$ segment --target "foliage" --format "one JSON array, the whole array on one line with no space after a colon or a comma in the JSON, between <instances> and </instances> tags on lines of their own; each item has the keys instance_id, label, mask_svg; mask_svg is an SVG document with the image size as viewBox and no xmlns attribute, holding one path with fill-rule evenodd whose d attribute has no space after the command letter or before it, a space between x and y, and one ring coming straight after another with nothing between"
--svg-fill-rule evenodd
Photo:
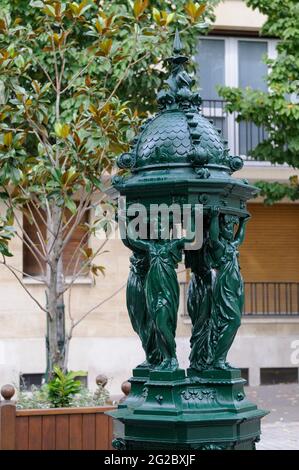
<instances>
[{"instance_id":1,"label":"foliage","mask_svg":"<svg viewBox=\"0 0 299 470\"><path fill-rule=\"evenodd\" d=\"M49 384L45 384L40 387L32 386L29 392L22 389L18 390L17 396L18 396L16 405L18 409L48 409L57 406L50 400L49 393ZM62 406L77 407L88 407L103 406L106 404L109 397L109 393L105 388L101 387L100 391L96 389L95 393L91 392L88 388L81 386L80 390L76 394L69 396L69 400L65 405L61 404L57 405L60 407ZM78 376L77 371L74 376Z\"/></svg>"},{"instance_id":2,"label":"foliage","mask_svg":"<svg viewBox=\"0 0 299 470\"><path fill-rule=\"evenodd\" d=\"M162 59L171 55L171 42L169 38L169 33L175 26L179 27L188 55L194 53L198 35L207 32L207 28L203 29L202 20L212 22L214 18L213 8L221 0L202 0L198 2L183 0L162 0L136 1L116 0L112 2L107 1L95 1L85 15L91 15L100 4L105 10L109 5L116 17L125 12L127 14L133 12L138 26L147 24L144 33L148 38L153 47L147 49L148 55L130 67L126 75L126 80L120 84L118 91L118 97L124 101L130 100L129 105L133 110L137 109L141 113L154 110L155 94L165 76L165 70L161 65ZM28 8L28 0L1 0L7 4L16 17L20 17L27 23L31 24L37 21L38 16L35 10ZM127 37L132 31L129 26L132 20L131 15L127 18L125 30L113 30L113 36L121 41L123 37ZM74 65L76 69L80 67L81 56L77 56ZM101 71L98 67L93 73L100 77ZM114 79L118 75L117 71L110 78ZM86 37L81 34L81 40L86 41ZM162 34L162 42L160 39Z\"/></svg>"},{"instance_id":3,"label":"foliage","mask_svg":"<svg viewBox=\"0 0 299 470\"><path fill-rule=\"evenodd\" d=\"M80 380L76 380L76 377L82 377L88 375L83 371L72 371L65 373L58 367L54 365L54 378L47 384L48 388L48 397L50 401L54 407L65 407L70 406L71 401L73 396L77 394L81 391L82 385Z\"/></svg>"},{"instance_id":4,"label":"foliage","mask_svg":"<svg viewBox=\"0 0 299 470\"><path fill-rule=\"evenodd\" d=\"M228 111L237 111L239 115L238 120L252 121L259 126L264 126L267 132L267 138L252 151L252 156L259 160L263 160L281 164L286 163L295 168L299 168L299 36L299 4L297 0L274 0L270 2L266 0L247 0L247 5L257 9L268 17L262 29L262 35L276 37L280 39L277 49L278 54L276 59L265 59L269 69L267 80L269 92L265 93L257 90L220 87L220 94L228 103ZM272 184L262 184L263 194L267 196L269 202L278 200L284 196L294 199L298 197L298 190L295 186L294 183L288 188L277 183Z\"/></svg>"},{"instance_id":5,"label":"foliage","mask_svg":"<svg viewBox=\"0 0 299 470\"><path fill-rule=\"evenodd\" d=\"M171 1L152 0L148 2L152 10L152 19L158 31L176 26L179 28L185 51L187 55L191 55L195 53L199 34L206 34L208 31L207 24L203 28L203 21L210 23L214 21L215 17L213 12L215 5L221 0L202 0L197 2L182 0ZM172 52L172 42L166 39L165 42L155 49L149 60L151 65L149 66L147 61L142 61L132 68L130 70L125 81L119 90L119 94L124 100L129 99L131 104L142 116L147 112L153 112L157 109L155 101L157 90L160 88L163 81L167 76L167 72L166 68L161 66L163 59L170 56ZM189 66L195 74L195 62L191 62Z\"/></svg>"},{"instance_id":6,"label":"foliage","mask_svg":"<svg viewBox=\"0 0 299 470\"><path fill-rule=\"evenodd\" d=\"M8 244L15 232L15 228L11 225L10 225L12 222L12 218L10 213L9 212L4 216L0 216L0 252L5 258L6 256L11 257L12 255L8 248Z\"/></svg>"},{"instance_id":7,"label":"foliage","mask_svg":"<svg viewBox=\"0 0 299 470\"><path fill-rule=\"evenodd\" d=\"M48 388L46 384L42 385L44 386L38 387L32 386L30 392L26 391L22 389L18 390L17 397L17 401L16 405L18 409L46 409L51 408L51 403L48 396Z\"/></svg>"},{"instance_id":8,"label":"foliage","mask_svg":"<svg viewBox=\"0 0 299 470\"><path fill-rule=\"evenodd\" d=\"M72 398L71 402L71 406L74 407L98 406L104 406L109 398L109 393L104 387L99 394L97 392L93 393L86 388L82 388L79 394L77 394Z\"/></svg>"},{"instance_id":9,"label":"foliage","mask_svg":"<svg viewBox=\"0 0 299 470\"><path fill-rule=\"evenodd\" d=\"M256 183L256 185L260 190L260 196L264 197L264 201L266 205L271 205L285 198L292 200L290 201L295 201L299 199L299 189L298 178L295 174L295 176L290 177L290 184L284 184L277 182L273 182L261 181Z\"/></svg>"},{"instance_id":10,"label":"foliage","mask_svg":"<svg viewBox=\"0 0 299 470\"><path fill-rule=\"evenodd\" d=\"M193 45L198 32L207 30L202 23L212 17L212 0L205 6L204 2L180 1L116 0L112 2L99 0L83 0L79 3L60 0L0 0L0 192L10 223L3 223L0 242L3 264L11 271L38 306L47 315L48 333L48 370L52 370L55 363L66 370L68 345L73 329L87 314L83 314L77 322L70 316L71 327L67 336L60 316L64 306L64 294L71 289L76 279L87 271L95 277L105 269L95 261L102 252L103 244L95 251L85 245L89 235L96 231L95 223L83 223L84 234L74 255L74 269L69 283L65 282L66 268L63 264L63 254L76 227L80 226L83 216L102 200L106 182L112 169L115 155L127 150L146 108L150 109L155 90L164 74L161 59L171 53L171 37L177 25L187 39L187 49ZM43 305L33 296L21 279L24 273L6 262L8 234L14 222L18 229L16 234L26 245L39 266L46 289L47 305ZM38 239L38 244L26 235L19 215L20 211L33 227ZM47 230L41 231L41 221Z\"/></svg>"}]
</instances>

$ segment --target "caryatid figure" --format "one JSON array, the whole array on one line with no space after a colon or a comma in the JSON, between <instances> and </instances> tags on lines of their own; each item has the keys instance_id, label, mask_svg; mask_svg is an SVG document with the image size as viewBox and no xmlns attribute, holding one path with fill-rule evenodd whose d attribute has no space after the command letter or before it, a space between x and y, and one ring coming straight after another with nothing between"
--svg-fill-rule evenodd
<instances>
[{"instance_id":1,"label":"caryatid figure","mask_svg":"<svg viewBox=\"0 0 299 470\"><path fill-rule=\"evenodd\" d=\"M148 257L149 263L149 267L145 281L145 296L147 309L155 327L157 349L163 361L155 368L158 369L176 370L178 367L176 352L175 336L177 323L177 315L179 304L179 285L176 270L178 264L182 258L182 253L185 243L192 241L195 238L190 239L186 237L179 239L162 239L160 230L159 238L147 240L136 239L135 235L130 229L130 223L128 226L127 237L130 245L136 250L143 252Z\"/></svg>"},{"instance_id":2,"label":"caryatid figure","mask_svg":"<svg viewBox=\"0 0 299 470\"><path fill-rule=\"evenodd\" d=\"M143 252L134 250L127 241L125 244L134 251L130 259L131 264L126 293L127 307L132 326L134 330L140 338L147 359L137 367L146 367L151 368L161 363L161 356L157 347L156 333L154 323L150 315L146 304L145 289L145 281L149 266L148 256Z\"/></svg>"},{"instance_id":3,"label":"caryatid figure","mask_svg":"<svg viewBox=\"0 0 299 470\"><path fill-rule=\"evenodd\" d=\"M232 367L226 361L226 357L241 323L241 318L244 302L244 286L238 259L238 248L244 240L246 224L250 216L241 218L232 215L220 214L218 206L211 209L211 219L209 233L209 237L210 253L212 265L216 272L215 279L213 283L213 299L212 303L210 337L209 346L211 349L209 353L209 361L211 367L225 369ZM235 235L235 225L239 225Z\"/></svg>"}]
</instances>

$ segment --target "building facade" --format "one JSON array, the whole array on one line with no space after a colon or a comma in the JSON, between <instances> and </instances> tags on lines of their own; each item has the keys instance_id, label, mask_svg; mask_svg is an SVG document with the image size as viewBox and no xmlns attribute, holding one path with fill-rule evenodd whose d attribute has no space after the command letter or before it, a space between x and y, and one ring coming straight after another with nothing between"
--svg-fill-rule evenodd
<instances>
[{"instance_id":1,"label":"building facade","mask_svg":"<svg viewBox=\"0 0 299 470\"><path fill-rule=\"evenodd\" d=\"M298 380L299 354L295 353L299 346L299 240L297 235L299 228L299 204L284 201L271 207L265 207L260 197L249 203L252 219L248 225L247 236L240 253L240 262L245 283L246 299L242 324L229 356L230 362L244 369L250 384L269 383L274 380ZM262 15L247 8L242 0L225 0L219 4L216 10L216 22L209 36L200 39L196 58L199 68L201 93L203 100L203 114L211 119L222 131L229 144L232 153L244 157L245 166L235 175L253 182L260 180L287 182L290 176L299 173L286 166L273 166L266 162L253 161L248 156L250 150L265 137L265 131L249 123L236 123L235 116L225 113L225 104L217 94L217 85L251 87L266 90L265 77L267 70L262 58L266 53L274 58L277 39L259 37L259 31L265 19ZM96 374L103 373L109 377L109 390L113 393L119 393L121 383L129 377L133 366L143 361L143 352L138 338L132 330L126 310L125 285L128 274L130 253L119 240L110 240L107 244L107 252L101 258L101 264L106 267L106 277L99 277L96 284L87 276L79 278L71 290L71 298L66 297L68 327L68 314L77 320L91 309L98 305L75 329L70 347L69 368L73 370L82 369L88 371L88 386L94 388ZM38 383L46 367L45 350L46 317L10 273L3 266L0 271L1 302L0 309L0 385L7 382L18 384L22 374L27 377L28 383ZM185 296L188 275L181 266L179 272L182 296L178 323L177 346L181 367L188 367L189 343L191 324L186 313ZM14 254L13 265L22 271L25 263L29 263L29 259L21 242L16 238L11 249ZM44 304L45 298L43 284L30 278L25 279L26 287ZM90 246L95 249L101 242L96 239L90 239Z\"/></svg>"}]
</instances>

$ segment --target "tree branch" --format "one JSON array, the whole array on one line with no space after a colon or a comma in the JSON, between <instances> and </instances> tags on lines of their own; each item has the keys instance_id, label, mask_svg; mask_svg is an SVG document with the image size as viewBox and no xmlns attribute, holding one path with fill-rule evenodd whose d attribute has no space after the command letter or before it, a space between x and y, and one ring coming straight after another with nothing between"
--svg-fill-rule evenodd
<instances>
[{"instance_id":1,"label":"tree branch","mask_svg":"<svg viewBox=\"0 0 299 470\"><path fill-rule=\"evenodd\" d=\"M124 79L125 79L128 72L130 68L150 55L150 53L148 52L144 54L144 55L132 62L132 57L131 60L127 66L122 76L120 77L111 93L102 106L101 108L102 110L114 95Z\"/></svg>"},{"instance_id":2,"label":"tree branch","mask_svg":"<svg viewBox=\"0 0 299 470\"><path fill-rule=\"evenodd\" d=\"M53 81L50 76L46 69L40 61L34 56L33 55L33 59L37 61L36 62L38 65L42 70L51 84L54 90L56 91L56 88Z\"/></svg>"},{"instance_id":3,"label":"tree branch","mask_svg":"<svg viewBox=\"0 0 299 470\"><path fill-rule=\"evenodd\" d=\"M31 275L15 267L16 266L9 265L5 262L6 267L10 267L12 269L16 272L21 274L23 277L31 279L35 282L40 284L45 285L48 287L48 285L45 279L41 279ZM3 264L2 261L1 264Z\"/></svg>"},{"instance_id":4,"label":"tree branch","mask_svg":"<svg viewBox=\"0 0 299 470\"><path fill-rule=\"evenodd\" d=\"M91 197L91 193L87 198L83 197L80 201L76 216L75 215L75 220L73 224L63 240L62 250L65 250L64 249L66 245L69 241L78 225L79 225L83 216L87 210ZM70 222L71 221L68 221L63 228L63 232L65 230L66 226L68 226ZM71 218L73 219L73 215ZM82 201L82 206L81 204Z\"/></svg>"},{"instance_id":5,"label":"tree branch","mask_svg":"<svg viewBox=\"0 0 299 470\"><path fill-rule=\"evenodd\" d=\"M71 264L73 261L75 257L77 250L81 248L83 244L84 243L88 240L85 239L88 238L89 233L87 230L84 235L82 237L79 244L76 249L73 253L66 267L65 268L65 273L67 273L69 268L70 268ZM78 259L80 257L79 253L78 255ZM73 275L75 274L73 271Z\"/></svg>"},{"instance_id":6,"label":"tree branch","mask_svg":"<svg viewBox=\"0 0 299 470\"><path fill-rule=\"evenodd\" d=\"M23 236L22 236L17 232L16 231L16 236L26 245L33 255L37 261L41 269L41 272L44 272L44 268L43 268L41 263L40 258L44 261L47 262L47 260L36 246L29 237L25 230L24 229L17 216L14 212L14 217L21 232ZM13 208L12 204L8 205L6 201L4 201L5 205L11 209L13 210ZM9 200L11 204L11 200L9 199ZM26 240L27 238L28 242Z\"/></svg>"},{"instance_id":7,"label":"tree branch","mask_svg":"<svg viewBox=\"0 0 299 470\"><path fill-rule=\"evenodd\" d=\"M18 282L26 292L33 301L37 304L40 309L51 316L50 312L41 305L37 299L33 296L29 290L24 284L22 281L14 271L14 268L9 265L7 265L4 257L3 255L3 260L0 264L3 264L13 275L17 280Z\"/></svg>"},{"instance_id":8,"label":"tree branch","mask_svg":"<svg viewBox=\"0 0 299 470\"><path fill-rule=\"evenodd\" d=\"M55 162L52 156L49 151L49 147L51 147L49 143L45 141L46 138L44 133L28 115L26 115L27 120L28 122L31 126L33 130L33 131L40 143L46 151L47 154L50 160L51 164L55 167Z\"/></svg>"},{"instance_id":9,"label":"tree branch","mask_svg":"<svg viewBox=\"0 0 299 470\"><path fill-rule=\"evenodd\" d=\"M72 326L70 329L71 333L78 324L82 322L85 318L95 310L103 305L114 297L125 288L127 283L124 283L123 285L108 297L93 307L84 314L76 321L74 321Z\"/></svg>"},{"instance_id":10,"label":"tree branch","mask_svg":"<svg viewBox=\"0 0 299 470\"><path fill-rule=\"evenodd\" d=\"M35 226L37 231L37 235L44 253L44 256L47 257L45 241L44 241L42 233L39 225L32 211L29 203L28 202L24 205L26 205L29 211L33 222Z\"/></svg>"},{"instance_id":11,"label":"tree branch","mask_svg":"<svg viewBox=\"0 0 299 470\"><path fill-rule=\"evenodd\" d=\"M91 258L90 258L84 263L83 264L80 269L73 277L70 283L65 286L62 292L59 292L59 295L63 295L66 291L70 289L75 282L80 276L85 269L90 263L90 262L94 260L96 256L100 254L100 252L106 243L107 243L108 239L106 239L102 244L96 251Z\"/></svg>"},{"instance_id":12,"label":"tree branch","mask_svg":"<svg viewBox=\"0 0 299 470\"><path fill-rule=\"evenodd\" d=\"M76 79L78 78L85 72L95 59L95 57L92 57L88 62L85 67L75 74L71 79L68 84L61 92L61 94L65 93L73 84Z\"/></svg>"}]
</instances>

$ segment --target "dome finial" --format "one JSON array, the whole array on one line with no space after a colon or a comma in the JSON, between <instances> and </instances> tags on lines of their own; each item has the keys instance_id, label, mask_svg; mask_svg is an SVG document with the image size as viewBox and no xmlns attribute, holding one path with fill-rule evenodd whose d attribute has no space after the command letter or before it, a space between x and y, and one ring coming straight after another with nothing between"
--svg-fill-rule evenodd
<instances>
[{"instance_id":1,"label":"dome finial","mask_svg":"<svg viewBox=\"0 0 299 470\"><path fill-rule=\"evenodd\" d=\"M182 53L183 47L178 29L176 29L173 45L173 55L166 59L170 66L170 74L167 80L165 80L165 84L168 86L168 90L163 89L158 93L157 98L160 110L167 109L175 109L180 108L186 110L192 108L198 108L202 102L198 92L192 92L191 87L194 79L189 75L185 69L185 65L188 61L188 57Z\"/></svg>"},{"instance_id":2,"label":"dome finial","mask_svg":"<svg viewBox=\"0 0 299 470\"><path fill-rule=\"evenodd\" d=\"M176 55L180 54L183 48L182 42L181 41L179 32L178 28L176 28L174 40L173 45L173 51L175 55Z\"/></svg>"}]
</instances>

